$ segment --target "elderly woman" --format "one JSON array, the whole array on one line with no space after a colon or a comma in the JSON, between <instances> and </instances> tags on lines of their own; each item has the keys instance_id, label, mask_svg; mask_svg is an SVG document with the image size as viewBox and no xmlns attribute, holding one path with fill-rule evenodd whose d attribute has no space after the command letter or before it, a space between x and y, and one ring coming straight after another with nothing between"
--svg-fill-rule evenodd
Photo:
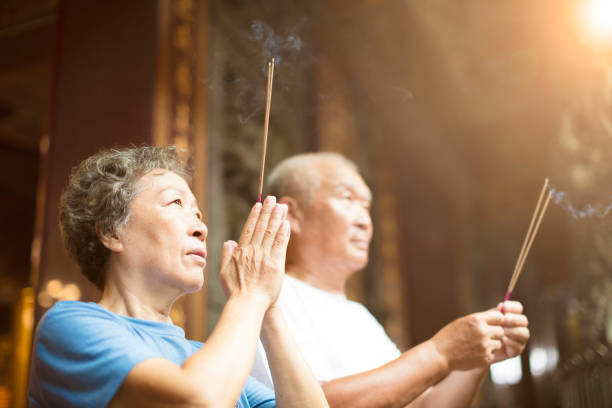
<instances>
[{"instance_id":1,"label":"elderly woman","mask_svg":"<svg viewBox=\"0 0 612 408\"><path fill-rule=\"evenodd\" d=\"M286 249L290 230L286 220L287 208L270 197L252 208L238 243L229 241L224 244L221 260L220 278L229 299L206 345L186 339L182 329L172 324L170 313L173 303L184 294L197 291L202 287L207 255L205 242L208 232L195 198L188 185L189 174L174 148L141 147L128 149L103 151L87 159L74 169L61 200L60 225L65 245L85 276L103 291L99 303L59 302L44 315L37 329L28 395L30 403L37 407L266 407L327 407L321 388L297 350L275 305L282 282ZM259 332L271 364L275 393L248 376L254 358Z\"/></svg>"}]
</instances>

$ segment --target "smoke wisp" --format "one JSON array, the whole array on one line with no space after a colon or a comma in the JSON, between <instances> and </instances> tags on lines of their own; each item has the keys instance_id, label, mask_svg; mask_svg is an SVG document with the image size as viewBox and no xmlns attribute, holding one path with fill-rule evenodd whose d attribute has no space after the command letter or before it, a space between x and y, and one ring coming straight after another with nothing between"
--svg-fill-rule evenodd
<instances>
[{"instance_id":1,"label":"smoke wisp","mask_svg":"<svg viewBox=\"0 0 612 408\"><path fill-rule=\"evenodd\" d=\"M267 74L267 62L274 59L275 65L279 65L284 57L294 58L301 52L303 44L301 38L297 35L293 34L289 34L285 36L276 33L270 26L259 20L254 20L250 22L247 38L252 41L258 43L261 47L261 53L263 58L262 65L262 72Z\"/></svg>"},{"instance_id":2,"label":"smoke wisp","mask_svg":"<svg viewBox=\"0 0 612 408\"><path fill-rule=\"evenodd\" d=\"M581 219L593 217L599 217L603 218L612 213L612 195L609 196L610 202L607 204L595 204L595 205L588 203L581 208L577 208L570 200L566 192L557 190L551 186L549 186L551 193L551 200L554 204L559 206L575 219Z\"/></svg>"}]
</instances>

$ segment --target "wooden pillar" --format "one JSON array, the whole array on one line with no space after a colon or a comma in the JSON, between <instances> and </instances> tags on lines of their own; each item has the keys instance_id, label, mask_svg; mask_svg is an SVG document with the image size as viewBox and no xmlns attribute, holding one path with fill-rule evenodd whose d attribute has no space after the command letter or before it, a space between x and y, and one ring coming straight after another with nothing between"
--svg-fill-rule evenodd
<instances>
[{"instance_id":1,"label":"wooden pillar","mask_svg":"<svg viewBox=\"0 0 612 408\"><path fill-rule=\"evenodd\" d=\"M69 259L62 244L57 223L59 198L71 168L83 159L104 147L137 145L143 143L163 145L175 144L188 150L195 170L194 191L201 204L205 203L206 187L206 109L204 87L196 87L196 72L202 74L206 55L207 3L190 0L168 0L127 2L116 0L100 2L84 2L76 0L65 0L60 5L51 109L49 115L48 137L44 138L41 151L43 158L37 227L32 256L32 283L36 291L36 321L55 301L63 299L97 300L100 294L80 273L75 263ZM184 324L191 338L201 339L205 330L205 296L201 294L185 302L177 317L184 317Z\"/></svg>"},{"instance_id":2,"label":"wooden pillar","mask_svg":"<svg viewBox=\"0 0 612 408\"><path fill-rule=\"evenodd\" d=\"M158 0L158 47L157 62L158 70L156 80L153 125L153 142L157 145L173 144L187 151L190 158L190 164L195 169L192 188L203 213L207 215L206 200L207 195L208 143L207 125L208 102L206 88L200 79L208 77L207 67L209 27L208 2L191 0ZM206 289L187 296L174 307L174 320L183 320L187 334L191 339L203 340L207 332L207 304Z\"/></svg>"},{"instance_id":3,"label":"wooden pillar","mask_svg":"<svg viewBox=\"0 0 612 408\"><path fill-rule=\"evenodd\" d=\"M351 103L349 85L346 78L341 71L341 66L335 57L329 56L334 54L329 53L323 63L317 64L316 81L317 90L326 97L318 100L316 113L317 123L317 150L337 152L345 156L351 160L356 161L357 150L355 146L355 139L356 128ZM358 271L348 280L346 288L347 297L363 303L365 296L364 280L363 271ZM321 44L325 44L323 40L319 40Z\"/></svg>"}]
</instances>

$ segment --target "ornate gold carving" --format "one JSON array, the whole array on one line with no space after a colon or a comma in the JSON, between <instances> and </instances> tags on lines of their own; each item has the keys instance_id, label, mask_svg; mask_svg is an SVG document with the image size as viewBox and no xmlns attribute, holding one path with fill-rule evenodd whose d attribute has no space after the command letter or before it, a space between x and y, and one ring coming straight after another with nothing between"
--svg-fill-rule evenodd
<instances>
[{"instance_id":1,"label":"ornate gold carving","mask_svg":"<svg viewBox=\"0 0 612 408\"><path fill-rule=\"evenodd\" d=\"M207 2L188 0L161 0L159 8L159 46L158 73L154 117L154 143L160 145L172 144L186 151L187 157L191 158L195 173L192 187L203 211L206 201L207 135L204 128L206 121L206 98L204 94L205 88L196 86L197 73L203 73L205 65L207 34ZM190 338L202 340L206 333L206 293L204 289L175 305L177 309L173 314L177 316L184 316L184 325Z\"/></svg>"}]
</instances>

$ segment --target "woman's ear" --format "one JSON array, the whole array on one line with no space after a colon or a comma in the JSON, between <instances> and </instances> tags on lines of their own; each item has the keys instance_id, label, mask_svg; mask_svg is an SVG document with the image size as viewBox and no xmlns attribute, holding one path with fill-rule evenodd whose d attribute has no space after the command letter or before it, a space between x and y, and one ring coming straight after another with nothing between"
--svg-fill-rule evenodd
<instances>
[{"instance_id":1,"label":"woman's ear","mask_svg":"<svg viewBox=\"0 0 612 408\"><path fill-rule=\"evenodd\" d=\"M291 234L299 234L301 231L301 225L303 221L303 213L298 201L292 197L286 196L282 196L278 201L279 203L286 204L288 207L287 219L290 223L291 229Z\"/></svg>"},{"instance_id":2,"label":"woman's ear","mask_svg":"<svg viewBox=\"0 0 612 408\"><path fill-rule=\"evenodd\" d=\"M109 233L103 233L100 227L98 222L96 222L95 226L98 237L103 245L112 252L119 253L123 251L123 245L116 231Z\"/></svg>"}]
</instances>

